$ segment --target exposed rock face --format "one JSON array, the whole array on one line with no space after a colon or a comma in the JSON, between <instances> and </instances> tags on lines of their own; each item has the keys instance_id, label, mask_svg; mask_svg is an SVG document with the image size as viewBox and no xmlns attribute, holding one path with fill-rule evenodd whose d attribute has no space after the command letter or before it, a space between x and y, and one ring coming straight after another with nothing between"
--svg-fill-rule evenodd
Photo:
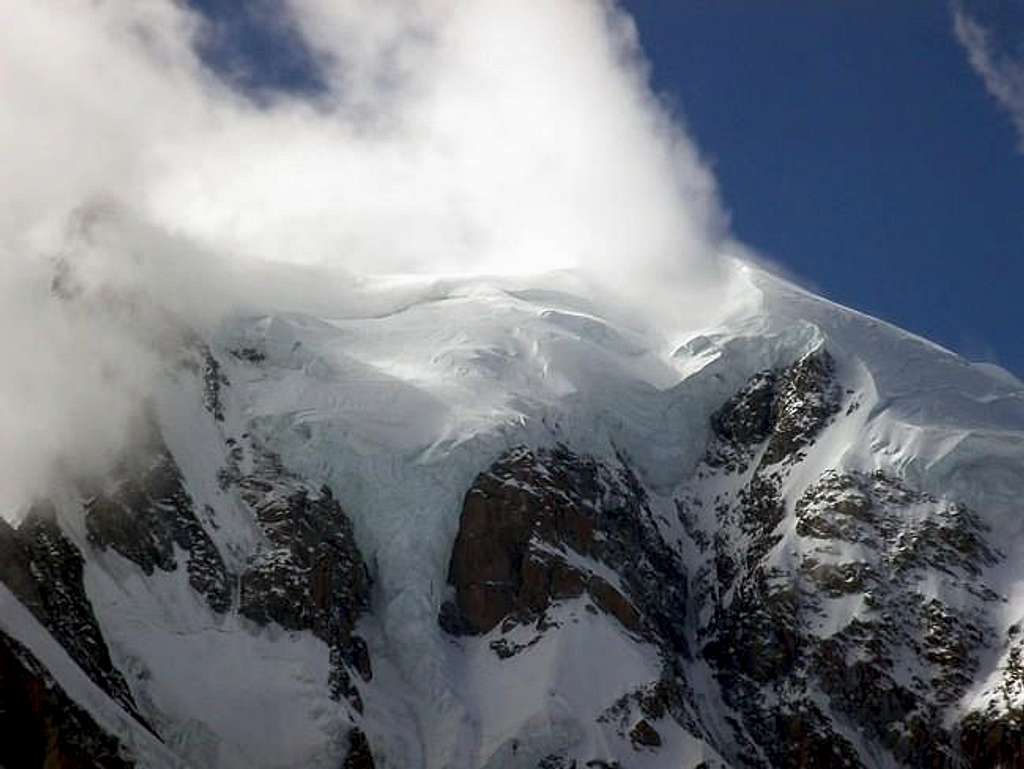
<instances>
[{"instance_id":1,"label":"exposed rock face","mask_svg":"<svg viewBox=\"0 0 1024 769\"><path fill-rule=\"evenodd\" d=\"M786 369L764 371L754 376L743 389L727 401L711 418L713 438L704 461L709 468L721 468L728 472L745 473L759 449L761 454L761 464L766 467L783 462L791 463L799 460L801 450L812 444L818 434L840 408L841 389L833 377L835 365L827 351L820 349L806 355Z\"/></svg>"},{"instance_id":2,"label":"exposed rock face","mask_svg":"<svg viewBox=\"0 0 1024 769\"><path fill-rule=\"evenodd\" d=\"M971 769L991 768L996 769L1021 769L1024 765L1024 720L1019 709L1011 713L994 714L979 712L969 714L961 724L960 747L965 766Z\"/></svg>"},{"instance_id":3,"label":"exposed rock face","mask_svg":"<svg viewBox=\"0 0 1024 769\"><path fill-rule=\"evenodd\" d=\"M83 585L83 557L75 545L70 542L57 525L52 507L41 505L34 508L16 530L0 518L0 579L67 651L72 658L92 680L127 710L138 717L134 700L121 673L115 668Z\"/></svg>"},{"instance_id":4,"label":"exposed rock face","mask_svg":"<svg viewBox=\"0 0 1024 769\"><path fill-rule=\"evenodd\" d=\"M761 372L712 416L712 439L697 478L734 477L733 490L713 500L713 535L696 543L713 556L698 578L702 613L710 619L699 632L705 643L702 653L715 667L726 700L744 716L743 727L776 767L814 766L825 759L837 766L856 766L855 752L847 740L831 731L828 720L807 695L790 693L772 709L757 706L767 685L803 676L798 670L808 640L799 622L805 597L795 584L764 561L783 538L778 530L787 513L779 490L789 468L800 461L802 450L811 445L840 408L840 390L832 375L834 366L828 353L822 350L807 355L786 370ZM698 497L681 499L678 504L684 522L691 509L704 507L708 501Z\"/></svg>"},{"instance_id":5,"label":"exposed rock face","mask_svg":"<svg viewBox=\"0 0 1024 769\"><path fill-rule=\"evenodd\" d=\"M712 415L710 443L689 484L649 494L625 455L597 458L577 454L571 446L513 449L476 477L464 497L447 575L451 593L438 618L456 674L530 679L511 698L526 702L499 737L458 734L454 766L536 766L552 769L653 767L682 745L693 769L808 769L812 767L941 769L1024 768L1024 642L1018 629L1003 641L992 627L1004 601L985 581L1005 563L978 511L916 487L893 471L833 458L843 417L856 411L856 393L843 387L844 372L823 349L788 366L758 373ZM181 569L208 607L186 600L192 648L210 649L232 632L227 656L253 642L275 673L287 665L285 690L323 722L329 741L314 760L349 769L402 764L386 751L391 715L404 726L412 696L403 690L393 702L381 690L403 673L378 657L376 679L358 623L371 610L370 577L336 491L292 472L272 450L231 422L239 412L225 370L237 381L259 372L274 350L244 343L220 362L201 344L192 353L201 417L224 444L221 472L192 487L151 421L139 446L106 483L90 490L84 513L89 545L80 552L42 505L16 529L0 521L0 578L89 677L145 727L125 677L116 669L83 585L83 558L96 557L98 567L120 560L98 554L110 550L137 564L133 580ZM121 767L137 760L76 704L30 652L0 633L0 767ZM603 674L602 660L575 668L565 662L594 631L605 648L623 652L612 683L584 681L579 690L595 698L585 724L570 719L559 685ZM211 728L164 712L140 674L128 678L170 752L193 739L215 760L219 746ZM307 632L330 648L329 680L323 681L324 659L309 663ZM130 633L122 633L116 658L133 665ZM492 727L468 705L467 733ZM231 505L233 526L218 527L217 500ZM473 679L466 700L494 694ZM983 705L963 716L967 694ZM445 694L465 695L457 680Z\"/></svg>"},{"instance_id":6,"label":"exposed rock face","mask_svg":"<svg viewBox=\"0 0 1024 769\"><path fill-rule=\"evenodd\" d=\"M641 719L633 727L630 731L630 738L634 745L643 748L659 748L662 744L662 740L660 735L654 727L645 719Z\"/></svg>"},{"instance_id":7,"label":"exposed rock face","mask_svg":"<svg viewBox=\"0 0 1024 769\"><path fill-rule=\"evenodd\" d=\"M615 470L561 446L551 450L513 450L477 479L466 496L450 563L449 581L455 590L455 599L442 610L442 626L451 633L482 634L503 622L544 624L546 610L555 602L586 596L598 610L615 617L625 629L649 638L659 638L685 654L684 628L686 619L687 581L677 555L664 543L654 521L643 488L624 462Z\"/></svg>"},{"instance_id":8,"label":"exposed rock face","mask_svg":"<svg viewBox=\"0 0 1024 769\"><path fill-rule=\"evenodd\" d=\"M787 370L759 373L712 418L713 439L697 476L723 490L707 515L707 500L683 495L678 504L684 527L707 560L696 574L696 595L702 607L701 653L714 667L726 701L742 715L742 730L754 740L771 767L854 766L875 765L851 739L867 737L877 755L886 754L899 765L916 767L955 766L960 759L955 737L942 726L947 712L967 690L991 631L976 604L997 600L979 576L1000 557L987 542L977 514L965 507L918 491L887 475L827 472L788 510L779 490L844 404L829 355L819 351L803 358ZM936 574L945 594L974 596L975 609L947 603L933 595ZM985 737L971 737L973 750L984 752ZM993 741L1006 746L1003 731ZM701 519L712 530L699 532Z\"/></svg>"},{"instance_id":9,"label":"exposed rock face","mask_svg":"<svg viewBox=\"0 0 1024 769\"><path fill-rule=\"evenodd\" d=\"M108 478L81 483L86 498L82 512L89 545L98 552L112 550L137 565L144 576L185 569L189 585L217 615L235 611L259 625L277 624L290 631L309 631L329 645L330 677L323 685L355 723L363 701L352 675L365 682L373 677L366 643L354 632L357 621L369 608L370 581L348 518L328 487L316 489L284 468L276 454L259 449L250 437L227 440L226 465L219 475L220 489L248 509L262 537L252 553L232 552L239 573L231 573L211 535L217 528L217 511L207 507L200 521L186 480L161 435L155 418L146 414L138 426L135 444ZM51 506L41 505L16 529L0 520L0 579L39 620L88 676L145 728L160 737L139 713L123 674L115 668L83 584L84 554L63 534ZM72 704L35 661L15 648L0 647L0 733L7 734L5 723L25 726L26 742L7 764L0 744L0 766L119 767L118 743ZM187 369L201 378L203 399L213 421L223 421L229 383L209 349L200 347L203 365ZM361 729L353 727L344 766L374 767L369 742Z\"/></svg>"},{"instance_id":10,"label":"exposed rock face","mask_svg":"<svg viewBox=\"0 0 1024 769\"><path fill-rule=\"evenodd\" d=\"M352 633L356 620L369 606L369 577L354 541L350 522L326 486L314 495L301 480L286 471L274 454L253 448L253 471L245 474L238 468L245 449L230 439L227 465L220 475L222 489L234 489L251 510L265 537L265 545L250 557L240 576L229 574L221 554L199 520L177 465L152 421L143 428L144 441L119 468L116 482L90 498L86 505L86 521L90 542L99 548L111 548L138 565L148 575L159 569L168 573L178 568L178 550L186 553L189 582L217 613L231 610L236 583L239 597L238 612L260 624L276 623L289 630L310 630L330 646L332 655L332 692L348 698L360 709L359 696L344 668L352 667L367 681L372 673L364 641ZM214 419L223 418L222 388L228 384L212 354L204 348L204 397Z\"/></svg>"},{"instance_id":11,"label":"exposed rock face","mask_svg":"<svg viewBox=\"0 0 1024 769\"><path fill-rule=\"evenodd\" d=\"M223 613L230 608L233 585L220 553L196 516L193 502L185 488L181 473L173 457L165 445L155 424L151 421L144 427L142 443L122 463L112 484L96 491L86 504L86 523L90 542L100 548L111 548L135 563L147 574L152 574L156 568L169 573L178 569L176 546L186 553L189 582L196 591L205 596L212 610Z\"/></svg>"},{"instance_id":12,"label":"exposed rock face","mask_svg":"<svg viewBox=\"0 0 1024 769\"><path fill-rule=\"evenodd\" d=\"M690 694L686 671L688 623L697 622L698 655L711 665L725 701L737 713L729 743L716 746L742 765L793 768L874 766L861 745L866 736L873 755L910 767L954 766L961 758L1013 755L1016 734L1012 717L972 718L959 737L942 724L973 679L991 631L980 605L997 599L981 577L1001 556L987 542L979 517L965 506L918 491L888 475L828 471L788 505L781 489L845 406L851 414L856 404L845 402L831 356L818 349L785 369L761 372L712 416L712 440L696 474L696 489L720 488L717 499L684 494L676 500L680 523L704 559L698 565L693 596L676 551L665 543L642 487L623 461L617 470L561 447L548 451L513 450L478 478L466 496L448 572L455 598L442 608L441 625L453 634L500 633L490 646L504 659L526 648L505 638L511 627L534 622L539 635L552 629L548 610L559 602L582 597L637 636L658 644L667 660L661 681L620 700L601 717L639 750L655 750L662 740L654 724L668 716L699 738L712 740ZM930 595L937 574L944 595L965 594L977 599L972 609Z\"/></svg>"},{"instance_id":13,"label":"exposed rock face","mask_svg":"<svg viewBox=\"0 0 1024 769\"><path fill-rule=\"evenodd\" d=\"M825 528L833 535L807 548L801 566L810 583L805 589L820 608L827 600L849 595L862 597L866 609L837 632L815 643L811 671L836 710L859 723L900 761L913 766L927 766L951 760L956 754L953 738L939 727L946 708L956 704L976 675L979 657L993 633L979 609L960 607L930 596L926 586L938 573L948 592L961 591L985 603L998 599L978 578L983 567L995 563L998 557L984 541L984 531L973 511L907 488L904 484L883 475L829 474L806 492L797 505L798 531L812 532L819 541ZM835 564L827 543L853 542L859 545L865 560Z\"/></svg>"},{"instance_id":14,"label":"exposed rock face","mask_svg":"<svg viewBox=\"0 0 1024 769\"><path fill-rule=\"evenodd\" d=\"M200 342L195 344L202 359L203 391L203 402L205 407L217 422L224 422L224 406L222 392L224 388L229 386L230 382L224 373L219 362L207 345Z\"/></svg>"},{"instance_id":15,"label":"exposed rock face","mask_svg":"<svg viewBox=\"0 0 1024 769\"><path fill-rule=\"evenodd\" d=\"M699 739L706 737L681 663L691 655L686 639L689 620L687 577L677 553L665 542L645 490L622 456L610 464L576 454L562 445L549 450L515 449L478 477L467 494L450 562L449 579L455 597L442 607L440 623L448 633L474 635L498 632L489 647L504 660L539 642L545 634L559 632L558 606L581 598L588 611L605 615L640 642L653 644L659 651L662 662L660 679L650 684L640 681L637 690L613 705L599 718L637 751L658 751L663 741L653 722L668 718ZM553 753L542 760L540 766L573 767L577 760ZM533 638L523 643L513 641L517 628L532 625ZM618 766L617 762L591 759L586 766Z\"/></svg>"},{"instance_id":16,"label":"exposed rock face","mask_svg":"<svg viewBox=\"0 0 1024 769\"><path fill-rule=\"evenodd\" d=\"M795 462L802 458L801 451L814 443L815 439L840 408L841 389L834 377L835 364L830 354L823 348L804 356L781 373L775 383L770 417L771 433L762 461L765 466L783 462Z\"/></svg>"},{"instance_id":17,"label":"exposed rock face","mask_svg":"<svg viewBox=\"0 0 1024 769\"><path fill-rule=\"evenodd\" d=\"M961 724L959 745L966 766L975 769L983 767L999 767L1003 769L1021 769L1024 765L1024 640L1021 636L1021 622L1010 627L1005 659L1000 667L998 680L984 708L968 714Z\"/></svg>"},{"instance_id":18,"label":"exposed rock face","mask_svg":"<svg viewBox=\"0 0 1024 769\"><path fill-rule=\"evenodd\" d=\"M255 471L236 480L241 498L250 506L265 537L265 546L250 557L240 579L240 613L261 624L274 622L290 630L310 630L330 646L332 659L331 689L335 697L345 697L358 711L362 710L361 698L347 670L354 669L365 682L373 677L366 642L353 632L357 621L369 608L369 575L355 543L351 523L329 488L324 487L315 495L296 477L284 469L276 455L257 451Z\"/></svg>"},{"instance_id":19,"label":"exposed rock face","mask_svg":"<svg viewBox=\"0 0 1024 769\"><path fill-rule=\"evenodd\" d=\"M342 765L342 769L375 769L375 763L365 734L359 728L353 728L349 733L349 746L347 754Z\"/></svg>"},{"instance_id":20,"label":"exposed rock face","mask_svg":"<svg viewBox=\"0 0 1024 769\"><path fill-rule=\"evenodd\" d=\"M4 633L0 633L0 735L0 766L21 769L127 769L135 765L118 741L106 734L86 712L76 705L28 649Z\"/></svg>"}]
</instances>

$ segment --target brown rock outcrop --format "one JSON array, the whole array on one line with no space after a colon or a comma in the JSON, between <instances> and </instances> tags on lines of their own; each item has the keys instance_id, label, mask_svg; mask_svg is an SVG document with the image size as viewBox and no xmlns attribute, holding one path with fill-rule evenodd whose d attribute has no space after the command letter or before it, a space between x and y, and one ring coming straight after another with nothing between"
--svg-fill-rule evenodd
<instances>
[{"instance_id":1,"label":"brown rock outcrop","mask_svg":"<svg viewBox=\"0 0 1024 769\"><path fill-rule=\"evenodd\" d=\"M525 622L541 618L555 602L586 596L596 609L613 617L630 632L668 638L682 648L681 630L685 622L686 579L674 553L662 542L642 488L623 461L616 469L560 447L548 450L515 449L478 477L467 493L450 562L449 583L455 587L455 600L442 607L441 625L452 634L484 634L504 621Z\"/></svg>"}]
</instances>

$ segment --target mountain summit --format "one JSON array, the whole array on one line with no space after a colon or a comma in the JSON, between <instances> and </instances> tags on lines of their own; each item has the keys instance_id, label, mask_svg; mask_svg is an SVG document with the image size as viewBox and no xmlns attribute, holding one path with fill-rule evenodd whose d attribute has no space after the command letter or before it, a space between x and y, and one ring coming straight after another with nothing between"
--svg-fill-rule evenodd
<instances>
[{"instance_id":1,"label":"mountain summit","mask_svg":"<svg viewBox=\"0 0 1024 769\"><path fill-rule=\"evenodd\" d=\"M737 302L725 319L671 344L580 294L503 279L395 281L394 300L371 314L248 312L208 335L183 328L168 353L161 385L138 411L128 449L104 477L72 478L0 530L0 767L497 769L503 767L550 769L754 769L1024 766L1024 561L1017 556L1024 539L1024 384L995 366L972 364L921 338L820 298L751 266L739 266Z\"/></svg>"}]
</instances>

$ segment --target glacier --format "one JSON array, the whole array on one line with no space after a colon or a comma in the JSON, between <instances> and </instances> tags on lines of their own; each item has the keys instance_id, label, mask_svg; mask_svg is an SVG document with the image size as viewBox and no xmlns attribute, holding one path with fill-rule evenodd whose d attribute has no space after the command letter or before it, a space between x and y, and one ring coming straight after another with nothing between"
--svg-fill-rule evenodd
<instances>
[{"instance_id":1,"label":"glacier","mask_svg":"<svg viewBox=\"0 0 1024 769\"><path fill-rule=\"evenodd\" d=\"M952 499L978 512L993 542L1010 556L984 568L984 582L999 599L982 609L1000 639L1024 616L1024 562L1011 556L1024 534L1018 503L1024 496L1024 383L995 366L974 363L884 322L827 301L751 264L731 265L731 299L708 325L672 339L579 292L577 282L559 277L382 279L373 283L369 314L352 307L311 315L253 307L230 317L205 343L214 359L218 419L211 419L209 380L172 365L153 400L158 427L181 472L199 518L230 573L240 573L264 537L245 505L221 477L231 441L269 447L309 491L330 487L348 517L372 582L371 610L358 621L373 661L373 682L360 687L364 709L359 718L378 767L457 768L539 766L553 754L593 756L605 767L730 766L728 714L712 670L699 655L685 663L694 697L706 710L705 738L659 720L659 750L635 749L598 723L611 704L640 683L659 678L660 649L568 601L557 609L563 626L507 660L496 659L489 645L497 634L530 643L526 628L454 640L438 625L442 605L452 598L449 563L467 488L502 456L520 446L549 449L560 445L613 466L624 457L645 488L664 535L692 565L702 558L675 513L679 496L732 494L729 477L695 477L711 435L711 416L758 372L785 368L824 348L830 355L848 407L823 431L781 480L786 518L768 563L791 570L802 555L795 506L826 473L886 474L938 499ZM348 745L353 715L328 694L329 645L309 632L258 624L234 611L218 614L191 587L184 569L148 574L114 550L97 551L82 517L83 496L68 491L55 500L60 527L86 556L83 582L104 637L152 731L134 722L90 683L5 587L0 594L0 630L29 647L77 702L126 745L141 767L337 767ZM1009 647L992 644L954 710L965 713L993 701ZM829 636L866 610L861 597L830 601L814 632ZM934 580L917 588L961 605L974 599ZM836 564L858 557L858 545L838 545L831 557ZM865 765L897 765L873 748L862 748ZM254 459L243 455L239 472L250 472Z\"/></svg>"}]
</instances>

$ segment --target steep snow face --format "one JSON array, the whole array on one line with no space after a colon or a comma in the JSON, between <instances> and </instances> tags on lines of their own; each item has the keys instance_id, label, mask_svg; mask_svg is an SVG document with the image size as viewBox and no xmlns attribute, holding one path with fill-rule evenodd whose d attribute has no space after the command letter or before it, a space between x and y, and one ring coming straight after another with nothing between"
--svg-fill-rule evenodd
<instances>
[{"instance_id":1,"label":"steep snow face","mask_svg":"<svg viewBox=\"0 0 1024 769\"><path fill-rule=\"evenodd\" d=\"M409 681L423 688L424 720L433 720L452 696L436 621L462 497L474 477L511 446L569 442L576 450L600 456L628 453L651 484L668 489L683 479L702 449L709 412L755 370L800 353L816 336L811 326L763 333L757 338L721 333L703 338L697 351L666 354L664 340L613 324L581 296L470 282L380 316L334 318L281 315L237 319L217 341L229 380L239 431L253 430L300 474L338 489L378 581L378 617ZM446 722L431 729L438 745L458 729ZM245 350L259 365L231 353ZM735 347L743 359L728 360Z\"/></svg>"},{"instance_id":2,"label":"steep snow face","mask_svg":"<svg viewBox=\"0 0 1024 769\"><path fill-rule=\"evenodd\" d=\"M873 319L831 304L750 267L738 268L741 298L730 318L695 334L670 352L662 338L614 323L589 301L571 294L503 286L498 282L456 282L376 317L275 315L238 318L215 343L231 385L231 422L257 434L302 476L338 489L377 581L376 609L386 643L415 694L412 698L425 731L429 765L441 765L462 750L459 733L468 718L461 695L454 690L437 619L461 498L474 477L510 446L568 442L575 450L605 458L623 451L650 488L668 495L687 478L707 442L709 414L756 372L786 364L821 345L831 350L846 386L856 389L859 409L816 448L813 459L787 480L786 499L793 500L827 468L890 471L928 489L955 496L991 516L990 525L1009 536L1019 535L1013 510L1024 483L1017 469L1024 445L1024 404L1020 383L969 363L925 341ZM1006 573L1006 590L1021 575Z\"/></svg>"},{"instance_id":3,"label":"steep snow face","mask_svg":"<svg viewBox=\"0 0 1024 769\"><path fill-rule=\"evenodd\" d=\"M161 740L150 745L150 731L123 724L128 715L65 669L70 663L36 638L47 631L4 605L1 629L31 647L74 698L135 751L143 765L239 766L335 766L357 740L353 723L366 732L378 767L530 767L558 755L636 766L726 764L760 737L731 731L736 714L702 649L704 642L743 636L729 611L743 584L709 544L718 536L736 559L831 586L852 558L881 571L899 553L808 540L820 500L843 493L904 498L892 528L946 514L945 501L969 506L995 545L1024 538L1017 503L1024 495L1024 385L1006 373L970 363L920 338L826 301L747 265L736 264L729 307L678 341L624 319L621 312L575 292L571 281L488 280L396 281L372 286L374 312L339 306L337 314L249 313L226 322L197 359L172 371L154 403L154 417L188 498L186 527L174 534L169 571L107 546L83 520L82 499L70 496L59 503L60 526L85 556L84 585L114 662L128 680L135 703ZM449 566L467 491L496 461L521 445L540 450L561 446L636 477L634 508L645 510L698 589L683 619L686 653L666 643L664 634L629 626L590 605L587 591L568 586L533 631L526 623L455 639L439 623L443 605L452 599ZM309 510L328 509L338 500L373 583L368 605L341 633L287 613L271 594L257 611L243 608L250 574L310 577L311 593L321 592L317 557L281 546L282 530L307 531ZM758 374L816 360L824 350L838 390L817 403L805 401L775 418L783 448L751 440L743 470L724 472L711 454L713 416ZM980 563L978 577L996 598L978 604L999 639L1024 616L1024 561L995 557ZM531 553L563 563L574 581L581 573L621 589L626 563L552 542L531 540ZM1013 649L983 647L974 687L963 691L963 706L981 707L998 695ZM757 490L759 462L770 468L778 504L756 525L718 513L718 498L747 499ZM808 632L827 641L869 610L864 599L838 590ZM926 573L912 589L962 604L973 601ZM643 688L668 679L687 681L685 693L652 695ZM221 588L215 600L195 588L210 569ZM364 676L355 638L365 639L373 671ZM343 667L347 674L340 699L327 683ZM188 547L200 540L207 560L194 566ZM812 442L801 444L806 419L819 419ZM865 748L858 753L868 766L884 763ZM697 500L701 512L683 516L680 505Z\"/></svg>"}]
</instances>

